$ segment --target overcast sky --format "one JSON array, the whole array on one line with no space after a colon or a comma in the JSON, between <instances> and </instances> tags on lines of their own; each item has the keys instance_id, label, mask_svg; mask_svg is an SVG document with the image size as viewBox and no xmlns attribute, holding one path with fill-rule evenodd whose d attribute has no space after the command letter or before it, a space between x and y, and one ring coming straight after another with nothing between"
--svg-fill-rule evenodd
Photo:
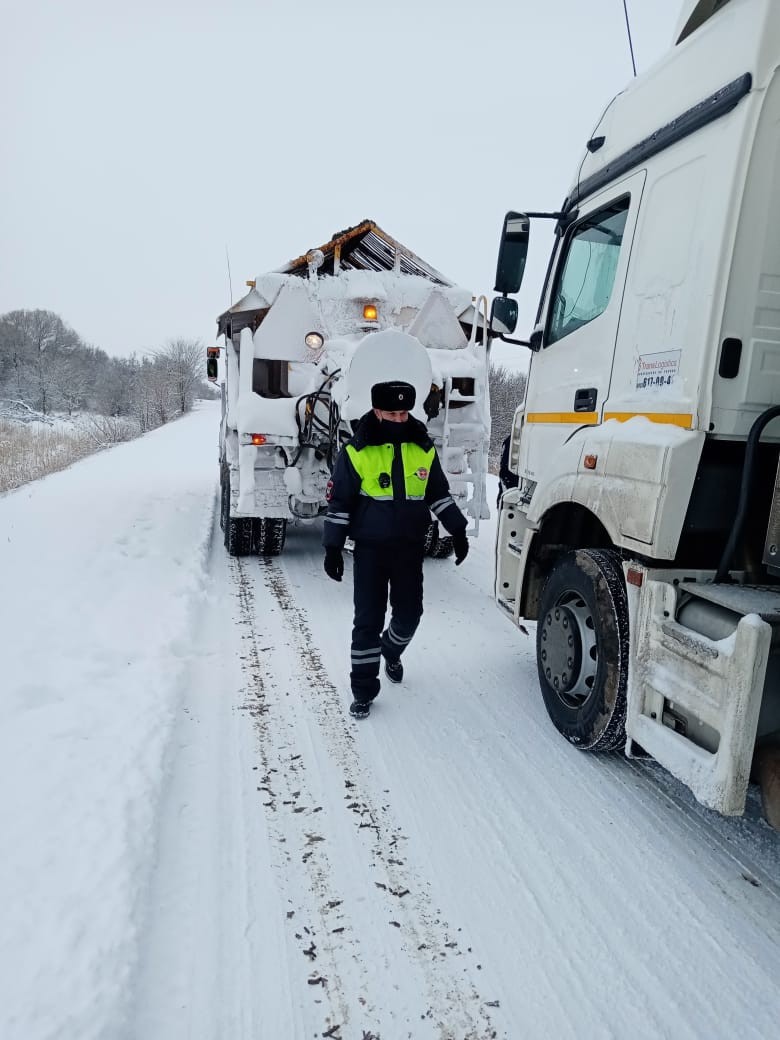
<instances>
[{"instance_id":1,"label":"overcast sky","mask_svg":"<svg viewBox=\"0 0 780 1040\"><path fill-rule=\"evenodd\" d=\"M113 354L143 353L178 335L214 343L216 316L229 305L227 246L234 300L244 294L244 282L327 240L335 232L369 217L448 276L476 292L490 292L503 213L508 209L554 209L561 203L594 125L606 103L632 76L622 0L131 0L0 0L0 313L19 308L53 309L87 341ZM682 0L628 0L638 71L646 69L668 48ZM518 334L527 333L551 240L545 227L535 224Z\"/></svg>"}]
</instances>

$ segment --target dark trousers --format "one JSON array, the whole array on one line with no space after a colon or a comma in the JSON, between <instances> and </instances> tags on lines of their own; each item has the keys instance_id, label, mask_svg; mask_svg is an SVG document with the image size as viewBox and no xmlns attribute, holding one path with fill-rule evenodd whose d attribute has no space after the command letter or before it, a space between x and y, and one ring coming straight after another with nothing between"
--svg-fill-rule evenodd
<instances>
[{"instance_id":1,"label":"dark trousers","mask_svg":"<svg viewBox=\"0 0 780 1040\"><path fill-rule=\"evenodd\" d=\"M394 541L380 543L360 542L355 544L353 559L354 589L354 620L351 649L351 687L354 698L359 701L370 701L379 693L379 672L382 655L391 660L398 660L411 639L423 614L423 543ZM388 598L388 588L391 611L390 623L383 632Z\"/></svg>"}]
</instances>

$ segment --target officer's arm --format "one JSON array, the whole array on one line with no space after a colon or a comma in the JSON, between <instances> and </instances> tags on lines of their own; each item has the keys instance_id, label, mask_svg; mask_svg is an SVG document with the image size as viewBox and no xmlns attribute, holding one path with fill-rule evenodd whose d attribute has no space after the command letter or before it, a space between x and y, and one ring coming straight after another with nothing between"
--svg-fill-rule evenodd
<instances>
[{"instance_id":1,"label":"officer's arm","mask_svg":"<svg viewBox=\"0 0 780 1040\"><path fill-rule=\"evenodd\" d=\"M468 524L466 518L454 501L451 495L448 483L443 471L437 454L435 454L432 463L426 490L425 499L431 511L451 535L464 530Z\"/></svg>"},{"instance_id":2,"label":"officer's arm","mask_svg":"<svg viewBox=\"0 0 780 1040\"><path fill-rule=\"evenodd\" d=\"M360 479L346 451L342 449L337 458L328 490L328 507L323 528L323 543L325 547L343 548L347 536L352 511L358 499L360 491Z\"/></svg>"}]
</instances>

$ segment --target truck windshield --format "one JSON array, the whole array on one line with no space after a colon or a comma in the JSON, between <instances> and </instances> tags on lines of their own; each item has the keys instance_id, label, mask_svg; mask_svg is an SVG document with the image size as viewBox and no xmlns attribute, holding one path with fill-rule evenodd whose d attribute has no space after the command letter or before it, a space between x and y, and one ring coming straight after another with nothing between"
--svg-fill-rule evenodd
<instances>
[{"instance_id":1,"label":"truck windshield","mask_svg":"<svg viewBox=\"0 0 780 1040\"><path fill-rule=\"evenodd\" d=\"M629 196L624 198L592 214L576 226L570 238L556 284L546 342L553 343L593 320L604 312L610 300L630 201Z\"/></svg>"}]
</instances>

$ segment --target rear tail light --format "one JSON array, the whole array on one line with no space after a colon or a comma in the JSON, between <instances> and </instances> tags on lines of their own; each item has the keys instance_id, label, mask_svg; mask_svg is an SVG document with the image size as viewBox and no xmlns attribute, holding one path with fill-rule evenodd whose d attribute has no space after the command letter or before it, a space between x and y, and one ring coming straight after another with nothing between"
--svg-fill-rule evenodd
<instances>
[{"instance_id":1,"label":"rear tail light","mask_svg":"<svg viewBox=\"0 0 780 1040\"><path fill-rule=\"evenodd\" d=\"M262 434L258 433L254 433L250 435L251 437L251 444L257 446L266 444L267 440L266 436Z\"/></svg>"}]
</instances>

